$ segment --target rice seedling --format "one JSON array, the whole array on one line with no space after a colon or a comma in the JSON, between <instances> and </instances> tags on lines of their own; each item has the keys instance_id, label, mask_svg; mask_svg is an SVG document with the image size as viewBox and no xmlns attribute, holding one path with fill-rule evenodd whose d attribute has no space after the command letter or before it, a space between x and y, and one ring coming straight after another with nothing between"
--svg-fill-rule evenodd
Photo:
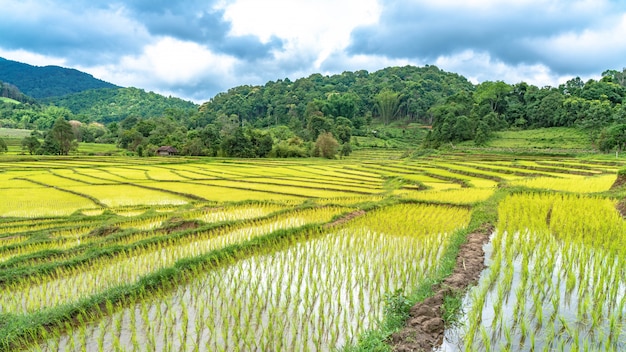
<instances>
[{"instance_id":1,"label":"rice seedling","mask_svg":"<svg viewBox=\"0 0 626 352\"><path fill-rule=\"evenodd\" d=\"M626 296L626 279L621 268L626 267L624 244L626 243L626 226L614 207L614 202L610 199L572 195L517 194L510 196L500 204L498 230L494 238L493 260L502 263L488 269L470 297L471 307L465 322L468 331L483 329L491 336L495 345L509 346L512 350L551 349L580 350L585 346L592 350L620 350L626 347L626 331L617 329L625 322L614 305ZM490 307L508 293L512 292L511 298L503 301L492 326L471 318L483 311L494 311ZM484 339L466 336L471 350L483 350ZM488 281L489 277L499 278L496 287L504 286L502 295ZM535 329L541 331L546 327L556 327L554 332L535 334ZM497 298L480 301L481 292ZM508 330L504 338L496 332L502 330ZM492 274L489 270L497 270L505 276Z\"/></svg>"},{"instance_id":2,"label":"rice seedling","mask_svg":"<svg viewBox=\"0 0 626 352\"><path fill-rule=\"evenodd\" d=\"M493 195L495 189L485 189L471 188L469 189L456 189L441 191L414 191L402 193L405 198L408 198L422 200L437 202L457 204L471 204L486 200Z\"/></svg>"},{"instance_id":3,"label":"rice seedling","mask_svg":"<svg viewBox=\"0 0 626 352\"><path fill-rule=\"evenodd\" d=\"M133 205L176 205L185 204L189 202L187 198L169 193L161 192L154 190L136 187L131 185L91 185L87 186L75 187L72 189L80 193L88 195L97 199L108 206L115 207Z\"/></svg>"},{"instance_id":4,"label":"rice seedling","mask_svg":"<svg viewBox=\"0 0 626 352\"><path fill-rule=\"evenodd\" d=\"M511 181L508 184L523 186L530 188L547 189L559 191L564 191L580 193L595 193L607 191L615 181L616 177L617 176L609 174L610 175L592 176L585 176L567 175L561 178L540 177L534 178L522 179Z\"/></svg>"},{"instance_id":5,"label":"rice seedling","mask_svg":"<svg viewBox=\"0 0 626 352\"><path fill-rule=\"evenodd\" d=\"M269 219L250 225L228 231L223 229L199 234L191 237L183 237L162 242L150 244L119 253L114 257L102 257L81 265L69 267L58 267L51 273L31 276L22 280L15 281L6 286L0 294L0 313L12 313L31 312L75 301L114 286L134 282L144 275L172 265L180 259L198 256L213 250L225 247L230 244L242 242L281 229L297 227L310 223L321 223L329 221L332 217L342 212L342 208L314 208L285 215L277 219Z\"/></svg>"},{"instance_id":6,"label":"rice seedling","mask_svg":"<svg viewBox=\"0 0 626 352\"><path fill-rule=\"evenodd\" d=\"M353 342L359 333L374 325L382 315L384 293L410 288L435 269L449 233L468 224L469 213L468 209L422 205L398 205L369 213L332 231L313 230L303 236L307 241L291 242L205 272L195 270L192 281L147 294L138 303L112 307L103 320L90 323L86 329L73 328L36 346L44 350L71 348L71 341L104 341L99 344L127 350L137 350L135 346L154 346L158 349L189 350L271 350L298 349L325 350ZM103 325L116 327L103 332L97 328Z\"/></svg>"}]
</instances>

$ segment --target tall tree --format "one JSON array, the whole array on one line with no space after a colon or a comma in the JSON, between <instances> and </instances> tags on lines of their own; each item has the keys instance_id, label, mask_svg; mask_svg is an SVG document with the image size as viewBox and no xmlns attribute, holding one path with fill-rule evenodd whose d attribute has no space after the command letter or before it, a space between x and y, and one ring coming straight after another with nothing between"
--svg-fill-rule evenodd
<instances>
[{"instance_id":1,"label":"tall tree","mask_svg":"<svg viewBox=\"0 0 626 352\"><path fill-rule=\"evenodd\" d=\"M75 146L73 142L75 138L72 128L71 124L63 118L59 117L55 122L51 130L48 135L55 141L58 146L58 154L63 155L68 155L71 150Z\"/></svg>"},{"instance_id":2,"label":"tall tree","mask_svg":"<svg viewBox=\"0 0 626 352\"><path fill-rule=\"evenodd\" d=\"M398 115L400 102L399 93L394 92L390 90L383 90L375 96L376 107L382 119L384 124L389 124Z\"/></svg>"},{"instance_id":3,"label":"tall tree","mask_svg":"<svg viewBox=\"0 0 626 352\"><path fill-rule=\"evenodd\" d=\"M514 90L511 86L502 81L490 82L492 81L487 81L478 85L474 94L474 96L478 104L485 103L489 105L491 111L499 115L503 113L506 107L506 97Z\"/></svg>"}]
</instances>

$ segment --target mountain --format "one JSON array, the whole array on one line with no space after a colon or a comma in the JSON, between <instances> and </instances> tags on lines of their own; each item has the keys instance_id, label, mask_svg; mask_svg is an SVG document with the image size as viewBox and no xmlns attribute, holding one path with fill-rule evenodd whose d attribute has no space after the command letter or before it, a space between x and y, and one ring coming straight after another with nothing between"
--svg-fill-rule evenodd
<instances>
[{"instance_id":1,"label":"mountain","mask_svg":"<svg viewBox=\"0 0 626 352\"><path fill-rule=\"evenodd\" d=\"M36 66L5 59L0 57L0 81L16 86L22 92L27 95L36 99L51 97L57 97L92 89L105 88L119 88L118 86L95 78L91 75L74 69L65 68L57 66Z\"/></svg>"}]
</instances>

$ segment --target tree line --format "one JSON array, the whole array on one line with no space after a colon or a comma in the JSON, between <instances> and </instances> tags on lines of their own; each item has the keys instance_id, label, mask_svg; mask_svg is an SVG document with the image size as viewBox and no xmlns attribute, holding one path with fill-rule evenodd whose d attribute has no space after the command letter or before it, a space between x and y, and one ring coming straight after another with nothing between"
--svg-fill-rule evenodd
<instances>
[{"instance_id":1,"label":"tree line","mask_svg":"<svg viewBox=\"0 0 626 352\"><path fill-rule=\"evenodd\" d=\"M262 86L239 86L217 95L200 106L152 104L153 96L144 103L139 99L146 97L133 89L87 91L56 102L60 105L0 104L0 123L8 121L16 126L30 126L43 131L50 130L58 118L79 121L72 127L76 141L89 141L115 144L141 155L152 155L159 146L168 145L177 148L181 154L191 155L251 157L300 157L323 154L321 145L332 145L335 153L350 154L352 136L377 136L376 126L419 124L426 126L429 131L423 141L424 147L435 148L450 143L472 140L478 145L483 145L500 129L529 129L547 127L576 127L586 130L598 149L605 151L626 147L626 70L606 70L598 80L583 81L576 77L557 87L538 87L526 83L508 84L502 81L489 81L474 85L462 76L444 71L434 66L416 67L389 67L372 73L363 70L328 76L316 74L293 81L286 79L269 82ZM116 106L130 106L131 102L139 106L159 105L160 109L142 114L135 112L120 113Z\"/></svg>"}]
</instances>

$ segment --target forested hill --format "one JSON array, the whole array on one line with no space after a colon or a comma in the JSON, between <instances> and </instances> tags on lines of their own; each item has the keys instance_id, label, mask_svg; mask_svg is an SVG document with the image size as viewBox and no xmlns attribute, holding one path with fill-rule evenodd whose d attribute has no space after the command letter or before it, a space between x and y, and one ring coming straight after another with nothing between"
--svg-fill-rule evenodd
<instances>
[{"instance_id":1,"label":"forested hill","mask_svg":"<svg viewBox=\"0 0 626 352\"><path fill-rule=\"evenodd\" d=\"M401 117L430 124L428 110L433 106L447 97L462 91L469 92L474 90L474 85L464 77L455 73L446 72L434 66L417 67L406 66L404 67L390 67L371 73L364 70L329 76L315 74L292 82L288 79L269 82L263 86L239 86L219 94L201 106L200 111L209 121L220 118L237 117L242 124L248 123L258 127L286 125L298 130L318 123L323 130L326 124L334 124L336 119L340 117L350 120L352 126L357 129L369 122L372 116L380 117L386 123ZM331 128L326 126L327 132Z\"/></svg>"},{"instance_id":2,"label":"forested hill","mask_svg":"<svg viewBox=\"0 0 626 352\"><path fill-rule=\"evenodd\" d=\"M0 81L0 97L4 98L8 98L22 103L35 103L35 99L28 96L24 94L15 86L11 84Z\"/></svg>"},{"instance_id":3,"label":"forested hill","mask_svg":"<svg viewBox=\"0 0 626 352\"><path fill-rule=\"evenodd\" d=\"M36 99L51 97L56 97L92 89L105 88L119 88L115 85L95 78L91 75L74 69L63 68L58 66L46 66L40 67L1 58L0 59L0 80L18 87L23 93Z\"/></svg>"},{"instance_id":4,"label":"forested hill","mask_svg":"<svg viewBox=\"0 0 626 352\"><path fill-rule=\"evenodd\" d=\"M45 98L43 102L63 108L67 108L81 120L107 124L113 122L118 122L130 116L141 118L148 118L161 117L167 115L176 119L183 119L187 116L194 114L199 107L194 103L173 97L167 97L151 92L136 88L104 88L100 89L90 90L61 97Z\"/></svg>"}]
</instances>

